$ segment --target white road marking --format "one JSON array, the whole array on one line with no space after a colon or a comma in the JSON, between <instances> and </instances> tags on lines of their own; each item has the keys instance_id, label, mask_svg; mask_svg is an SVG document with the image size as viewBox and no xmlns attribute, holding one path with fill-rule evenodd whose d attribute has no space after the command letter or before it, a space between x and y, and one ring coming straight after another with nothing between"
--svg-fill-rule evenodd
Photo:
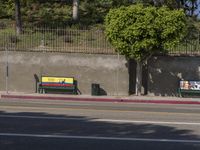
<instances>
[{"instance_id":1,"label":"white road marking","mask_svg":"<svg viewBox=\"0 0 200 150\"><path fill-rule=\"evenodd\" d=\"M179 125L198 125L199 127L200 123L200 122L172 122L158 121L148 121L134 120L121 120L107 119L92 119L95 121L109 122L124 123L138 123L153 124L164 124Z\"/></svg>"},{"instance_id":2,"label":"white road marking","mask_svg":"<svg viewBox=\"0 0 200 150\"><path fill-rule=\"evenodd\" d=\"M192 108L188 107L174 107L174 109L182 110L180 109L189 110L200 110L200 107L190 107Z\"/></svg>"},{"instance_id":3,"label":"white road marking","mask_svg":"<svg viewBox=\"0 0 200 150\"><path fill-rule=\"evenodd\" d=\"M32 134L27 134L11 133L0 133L0 136L4 136L17 137L25 137L42 138L51 138L68 139L79 139L96 140L110 140L127 141L134 141L151 142L159 142L182 143L200 143L200 140L187 140L167 139L162 139L140 138L125 138L113 137L91 136L76 136L60 135L54 135Z\"/></svg>"},{"instance_id":4,"label":"white road marking","mask_svg":"<svg viewBox=\"0 0 200 150\"><path fill-rule=\"evenodd\" d=\"M150 124L160 124L177 125L187 125L200 126L200 122L174 122L170 121L172 122L162 121L152 121L136 120L126 120L110 119L95 119L89 118L88 117L89 121L94 122L106 122L123 123L133 123ZM65 117L55 117L39 116L27 116L21 115L23 116L15 115L0 115L0 118L17 118L34 119L43 119L60 120L85 120L85 118L74 118L76 117L72 118L72 117L67 118L67 116Z\"/></svg>"},{"instance_id":5,"label":"white road marking","mask_svg":"<svg viewBox=\"0 0 200 150\"><path fill-rule=\"evenodd\" d=\"M0 119L1 117L10 118L18 118L33 119L44 119L59 120L86 120L83 118L78 118L66 117L68 116L64 117L54 117L40 116L29 116L21 115L23 116L19 115L21 116L17 115L0 115Z\"/></svg>"}]
</instances>

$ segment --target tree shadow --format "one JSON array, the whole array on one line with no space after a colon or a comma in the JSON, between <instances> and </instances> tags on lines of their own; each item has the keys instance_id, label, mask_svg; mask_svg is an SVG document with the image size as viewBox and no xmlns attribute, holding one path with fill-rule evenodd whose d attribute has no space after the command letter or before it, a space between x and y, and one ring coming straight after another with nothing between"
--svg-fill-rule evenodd
<instances>
[{"instance_id":1,"label":"tree shadow","mask_svg":"<svg viewBox=\"0 0 200 150\"><path fill-rule=\"evenodd\" d=\"M130 94L135 94L136 77L136 70L137 64L136 66L136 61L132 59L127 59L128 64L127 62L126 67L128 68L129 78L129 94L132 95ZM143 64L142 73L142 93L143 95L147 95L148 93L148 64Z\"/></svg>"},{"instance_id":2,"label":"tree shadow","mask_svg":"<svg viewBox=\"0 0 200 150\"><path fill-rule=\"evenodd\" d=\"M149 69L148 82L148 93L152 93L156 96L178 96L179 81L182 80L199 80L199 71L198 73L199 67L199 58L197 57L181 57L159 56L160 57L155 57L150 60L148 65Z\"/></svg>"},{"instance_id":3,"label":"tree shadow","mask_svg":"<svg viewBox=\"0 0 200 150\"><path fill-rule=\"evenodd\" d=\"M145 124L123 123L115 123L103 121L98 121L97 118L90 118L78 116L71 116L50 114L46 113L35 112L31 112L8 113L4 111L0 111L0 133L32 134L43 135L73 136L105 137L147 139L157 139L191 140L200 141L200 136L194 134L192 130L184 129L179 129L171 126L150 124L144 123ZM11 150L18 149L22 150L33 149L46 149L50 150L58 148L63 149L70 145L71 148L76 149L84 148L93 150L98 149L133 149L136 145L135 149L140 150L148 148L149 149L175 150L181 149L182 150L200 150L200 143L193 143L187 142L183 143L175 142L166 142L163 140L163 142L143 141L134 141L112 140L98 139L95 144L95 140L88 140L87 143L83 143L83 141L78 144L78 139L74 144L73 138L68 140L64 139L60 139L52 138L47 140L42 140L42 138L26 137L7 137L0 135L0 146L1 150ZM104 146L102 145L104 142Z\"/></svg>"},{"instance_id":4,"label":"tree shadow","mask_svg":"<svg viewBox=\"0 0 200 150\"><path fill-rule=\"evenodd\" d=\"M149 59L147 64L143 64L142 81L142 94L146 95L146 94L150 95L159 96L179 96L178 90L179 86L179 81L182 80L189 80L198 81L200 80L199 76L200 66L199 67L200 62L199 57L194 57L196 56L191 57L177 56L178 57L172 56L157 56ZM129 94L135 94L136 74L136 62L133 60L127 60L126 68L127 67L128 67L129 75ZM199 97L199 95L188 95L191 97Z\"/></svg>"}]
</instances>

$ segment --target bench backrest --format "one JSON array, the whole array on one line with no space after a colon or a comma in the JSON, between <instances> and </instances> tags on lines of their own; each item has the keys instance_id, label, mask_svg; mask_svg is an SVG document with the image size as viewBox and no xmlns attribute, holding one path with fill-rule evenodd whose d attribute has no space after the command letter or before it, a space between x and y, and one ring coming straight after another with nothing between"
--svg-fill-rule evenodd
<instances>
[{"instance_id":1,"label":"bench backrest","mask_svg":"<svg viewBox=\"0 0 200 150\"><path fill-rule=\"evenodd\" d=\"M74 86L74 78L72 77L56 77L46 76L42 76L41 78L41 82L42 86Z\"/></svg>"},{"instance_id":2,"label":"bench backrest","mask_svg":"<svg viewBox=\"0 0 200 150\"><path fill-rule=\"evenodd\" d=\"M200 81L189 81L183 80L185 81L180 81L180 89L187 90L200 90Z\"/></svg>"}]
</instances>

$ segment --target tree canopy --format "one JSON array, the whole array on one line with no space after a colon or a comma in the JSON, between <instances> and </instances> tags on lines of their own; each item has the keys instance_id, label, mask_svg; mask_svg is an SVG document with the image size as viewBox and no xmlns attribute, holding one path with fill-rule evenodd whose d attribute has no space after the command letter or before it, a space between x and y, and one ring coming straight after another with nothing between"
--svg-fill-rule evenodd
<instances>
[{"instance_id":1,"label":"tree canopy","mask_svg":"<svg viewBox=\"0 0 200 150\"><path fill-rule=\"evenodd\" d=\"M159 8L151 6L146 7L140 3L136 5L132 5L127 7L122 7L115 9L111 9L106 17L105 22L105 32L109 40L119 53L125 55L130 58L133 58L138 61L142 61L152 54L160 51L162 52L176 45L184 36L186 29L186 17L183 10L172 10L166 7L161 7Z\"/></svg>"}]
</instances>

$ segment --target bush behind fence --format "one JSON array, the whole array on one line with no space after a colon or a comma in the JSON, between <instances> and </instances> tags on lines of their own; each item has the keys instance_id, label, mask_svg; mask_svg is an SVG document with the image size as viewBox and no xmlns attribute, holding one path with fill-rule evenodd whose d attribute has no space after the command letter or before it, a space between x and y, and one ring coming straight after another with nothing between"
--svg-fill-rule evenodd
<instances>
[{"instance_id":1,"label":"bush behind fence","mask_svg":"<svg viewBox=\"0 0 200 150\"><path fill-rule=\"evenodd\" d=\"M57 29L41 28L29 29L31 28L28 28L24 29L22 34L18 35L17 36L14 30L0 30L0 49L5 51L6 47L8 50L23 51L37 51L60 52L83 53L97 53L114 54L115 52L111 45L110 44L106 39L104 34L102 30L89 30L67 29Z\"/></svg>"},{"instance_id":2,"label":"bush behind fence","mask_svg":"<svg viewBox=\"0 0 200 150\"><path fill-rule=\"evenodd\" d=\"M84 30L65 28L61 29L60 28L56 29L52 28L24 28L22 34L16 35L15 31L12 27L7 29L0 29L0 50L19 51L30 51L35 52L33 51L52 52L61 52L80 53L103 54L116 54L114 48L112 48L111 44L107 41L105 36L103 30L98 29ZM199 32L195 38L189 40L185 39L178 45L174 48L169 50L169 55L200 55L200 47Z\"/></svg>"}]
</instances>

